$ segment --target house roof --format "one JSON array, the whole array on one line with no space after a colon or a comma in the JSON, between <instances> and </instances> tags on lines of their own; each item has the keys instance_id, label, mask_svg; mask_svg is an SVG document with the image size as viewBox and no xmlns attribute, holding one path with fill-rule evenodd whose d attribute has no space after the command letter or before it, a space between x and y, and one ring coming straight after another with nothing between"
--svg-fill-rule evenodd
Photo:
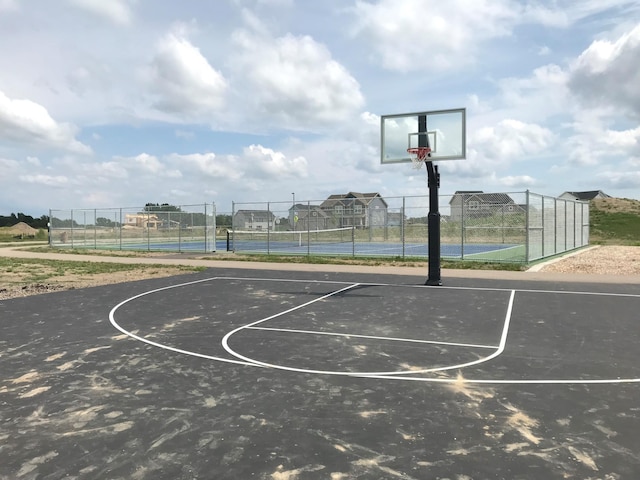
<instances>
[{"instance_id":1,"label":"house roof","mask_svg":"<svg viewBox=\"0 0 640 480\"><path fill-rule=\"evenodd\" d=\"M585 201L592 200L599 195L605 198L610 198L610 195L607 194L600 190L596 190L594 191L566 192L562 195L569 194L575 197L576 199Z\"/></svg>"},{"instance_id":2,"label":"house roof","mask_svg":"<svg viewBox=\"0 0 640 480\"><path fill-rule=\"evenodd\" d=\"M274 216L273 212L266 210L257 210L243 209L235 212L236 215L245 215L264 216L269 216L274 217Z\"/></svg>"},{"instance_id":3,"label":"house roof","mask_svg":"<svg viewBox=\"0 0 640 480\"><path fill-rule=\"evenodd\" d=\"M484 193L481 191L456 191L449 203L453 202L456 197L463 196L465 201L474 200L480 201L484 203L500 205L509 204L515 204L514 200L507 194L503 193Z\"/></svg>"},{"instance_id":4,"label":"house roof","mask_svg":"<svg viewBox=\"0 0 640 480\"><path fill-rule=\"evenodd\" d=\"M361 203L367 205L371 203L374 199L379 198L386 206L386 203L379 193L375 192L373 193L369 193L349 192L344 194L334 194L329 196L321 205L322 208L329 208L337 204L350 204L353 200L357 200Z\"/></svg>"}]
</instances>

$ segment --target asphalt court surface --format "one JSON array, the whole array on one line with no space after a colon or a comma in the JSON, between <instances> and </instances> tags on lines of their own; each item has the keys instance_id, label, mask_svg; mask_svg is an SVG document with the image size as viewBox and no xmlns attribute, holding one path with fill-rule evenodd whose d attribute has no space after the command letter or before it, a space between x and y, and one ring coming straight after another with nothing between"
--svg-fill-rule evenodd
<instances>
[{"instance_id":1,"label":"asphalt court surface","mask_svg":"<svg viewBox=\"0 0 640 480\"><path fill-rule=\"evenodd\" d=\"M640 471L640 367L637 362L639 289L636 285L538 282L445 278L443 287L424 287L424 277L363 274L213 269L197 274L0 301L0 479L80 478L139 479L246 478L282 479L479 478L638 478Z\"/></svg>"}]
</instances>

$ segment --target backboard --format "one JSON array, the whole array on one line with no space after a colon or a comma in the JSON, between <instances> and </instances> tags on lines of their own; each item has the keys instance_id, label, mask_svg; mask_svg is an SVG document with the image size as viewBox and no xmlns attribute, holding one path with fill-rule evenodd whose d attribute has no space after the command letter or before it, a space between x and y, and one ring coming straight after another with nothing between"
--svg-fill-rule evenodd
<instances>
[{"instance_id":1,"label":"backboard","mask_svg":"<svg viewBox=\"0 0 640 480\"><path fill-rule=\"evenodd\" d=\"M466 109L456 109L387 115L381 117L381 164L413 162L406 149L420 147L431 147L430 159L434 161L443 160L458 160L466 158Z\"/></svg>"}]
</instances>

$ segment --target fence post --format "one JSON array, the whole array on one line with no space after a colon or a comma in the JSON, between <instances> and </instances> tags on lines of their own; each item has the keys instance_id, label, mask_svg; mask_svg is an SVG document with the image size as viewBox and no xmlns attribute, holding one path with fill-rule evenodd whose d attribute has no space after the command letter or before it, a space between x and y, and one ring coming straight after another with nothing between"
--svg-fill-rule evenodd
<instances>
[{"instance_id":1,"label":"fence post","mask_svg":"<svg viewBox=\"0 0 640 480\"><path fill-rule=\"evenodd\" d=\"M404 195L402 198L401 221L401 230L400 235L401 233L402 251L402 258L404 259L406 255L405 252L406 240L405 236L406 232L405 233L406 215L406 198Z\"/></svg>"},{"instance_id":2,"label":"fence post","mask_svg":"<svg viewBox=\"0 0 640 480\"><path fill-rule=\"evenodd\" d=\"M267 255L270 255L270 235L272 221L271 223L270 205L270 202L267 202Z\"/></svg>"},{"instance_id":3,"label":"fence post","mask_svg":"<svg viewBox=\"0 0 640 480\"><path fill-rule=\"evenodd\" d=\"M231 245L230 250L234 252L235 252L235 234L234 236L235 228L235 203L236 202L232 201L232 206L231 227ZM227 251L229 251L229 239L227 239Z\"/></svg>"},{"instance_id":4,"label":"fence post","mask_svg":"<svg viewBox=\"0 0 640 480\"><path fill-rule=\"evenodd\" d=\"M49 247L53 247L53 244L51 231L53 226L52 223L53 216L52 215L52 211L53 210L49 209L49 213L47 225L48 239L48 241Z\"/></svg>"},{"instance_id":5,"label":"fence post","mask_svg":"<svg viewBox=\"0 0 640 480\"><path fill-rule=\"evenodd\" d=\"M526 203L525 222L526 226L525 243L525 258L526 262L530 262L530 207L531 209L530 202L530 198L529 191L527 188L526 193Z\"/></svg>"},{"instance_id":6,"label":"fence post","mask_svg":"<svg viewBox=\"0 0 640 480\"><path fill-rule=\"evenodd\" d=\"M71 247L73 250L74 246L74 221L73 208L70 213L71 221L70 225L71 235Z\"/></svg>"},{"instance_id":7,"label":"fence post","mask_svg":"<svg viewBox=\"0 0 640 480\"><path fill-rule=\"evenodd\" d=\"M567 250L567 201L565 201L564 212L564 246L563 251L566 252Z\"/></svg>"},{"instance_id":8,"label":"fence post","mask_svg":"<svg viewBox=\"0 0 640 480\"><path fill-rule=\"evenodd\" d=\"M466 194L462 194L460 209L460 216L461 232L460 230L461 238L461 260L464 260L465 234L465 223L466 213L465 209L466 205Z\"/></svg>"},{"instance_id":9,"label":"fence post","mask_svg":"<svg viewBox=\"0 0 640 480\"><path fill-rule=\"evenodd\" d=\"M310 211L310 200L308 200L307 203L307 256L310 256L311 252L311 247L310 249L311 244L311 240L310 235L311 235L310 230L310 223L311 225L309 213Z\"/></svg>"},{"instance_id":10,"label":"fence post","mask_svg":"<svg viewBox=\"0 0 640 480\"><path fill-rule=\"evenodd\" d=\"M97 249L97 209L94 209L94 249Z\"/></svg>"},{"instance_id":11,"label":"fence post","mask_svg":"<svg viewBox=\"0 0 640 480\"><path fill-rule=\"evenodd\" d=\"M543 194L541 197L541 207L542 211L541 216L542 216L541 220L542 230L541 234L542 250L542 256L544 259L545 255L545 197Z\"/></svg>"}]
</instances>

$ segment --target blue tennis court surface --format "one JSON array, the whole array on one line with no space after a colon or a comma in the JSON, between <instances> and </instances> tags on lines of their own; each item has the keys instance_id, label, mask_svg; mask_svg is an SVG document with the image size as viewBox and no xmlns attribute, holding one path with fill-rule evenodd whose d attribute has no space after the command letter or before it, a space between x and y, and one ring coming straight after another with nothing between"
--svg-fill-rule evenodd
<instances>
[{"instance_id":1,"label":"blue tennis court surface","mask_svg":"<svg viewBox=\"0 0 640 480\"><path fill-rule=\"evenodd\" d=\"M239 253L256 254L320 255L391 256L428 257L428 243L370 242L336 243L301 244L294 242L240 241L229 243L225 240L217 240L216 245L216 251L221 252L229 250ZM487 253L504 251L519 247L518 245L506 244L441 244L441 255L444 257L459 258ZM175 243L170 242L160 243L139 243L123 244L121 250L145 250L199 252L207 252L204 242L200 241Z\"/></svg>"},{"instance_id":2,"label":"blue tennis court surface","mask_svg":"<svg viewBox=\"0 0 640 480\"><path fill-rule=\"evenodd\" d=\"M233 249L240 253L278 253L300 255L312 254L325 255L387 256L405 256L428 257L428 243L373 242L338 243L299 245L292 242L267 244L266 242L246 242L242 241L233 243ZM441 244L441 256L446 257L460 258L469 255L473 255L512 249L519 246L508 244L471 244L467 245L455 244Z\"/></svg>"}]
</instances>

